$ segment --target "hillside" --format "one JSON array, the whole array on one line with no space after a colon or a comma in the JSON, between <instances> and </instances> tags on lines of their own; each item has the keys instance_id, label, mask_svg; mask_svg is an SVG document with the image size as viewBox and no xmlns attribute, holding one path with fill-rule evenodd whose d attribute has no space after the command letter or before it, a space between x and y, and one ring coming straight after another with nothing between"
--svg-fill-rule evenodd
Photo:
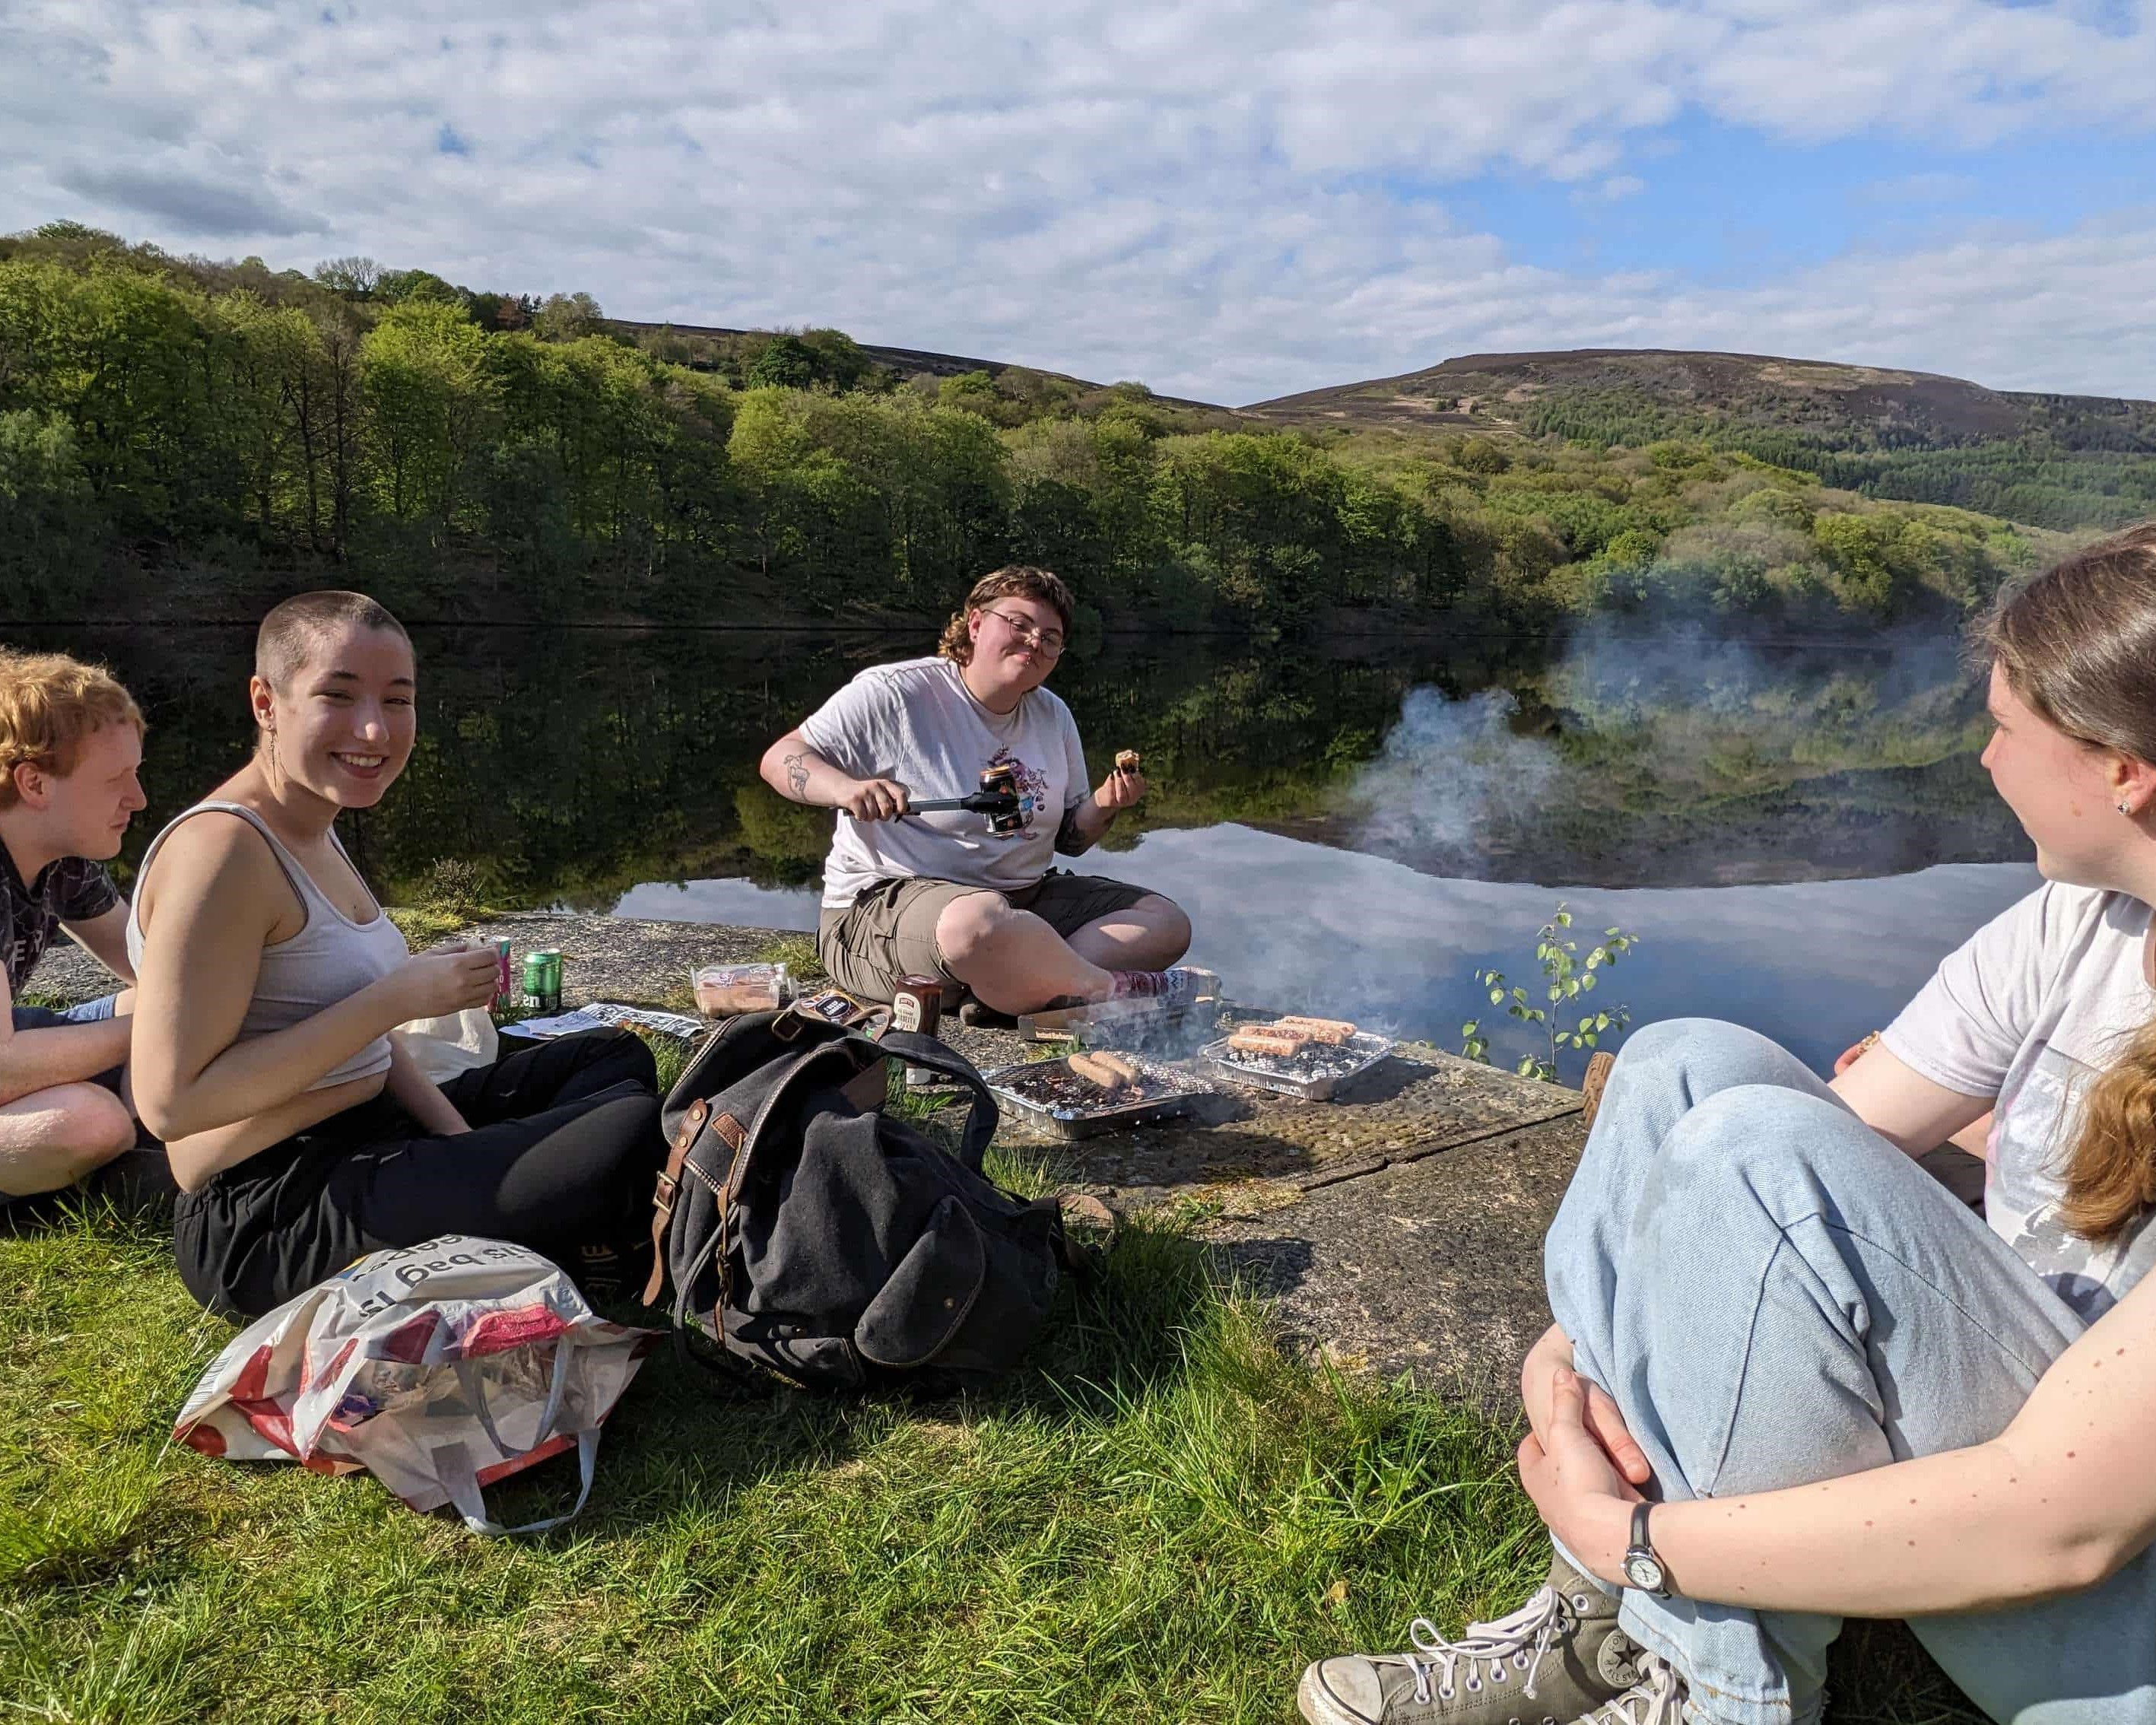
<instances>
[{"instance_id":1,"label":"hillside","mask_svg":"<svg viewBox=\"0 0 2156 1725\"><path fill-rule=\"evenodd\" d=\"M1853 445L1953 447L2056 429L2061 422L2112 429L2118 439L2089 444L2156 454L2156 403L2066 395L2005 393L1948 376L1766 356L1661 350L1586 349L1545 352L1468 355L1417 372L1297 393L1251 405L1244 413L1266 419L1528 430L1554 406L1624 401L1730 429L1814 434Z\"/></svg>"},{"instance_id":2,"label":"hillside","mask_svg":"<svg viewBox=\"0 0 2156 1725\"><path fill-rule=\"evenodd\" d=\"M2146 404L1999 395L1949 379L1719 355L1595 353L1487 357L1240 413L962 355L862 346L839 330L746 331L611 321L589 295L506 295L360 258L327 260L311 276L247 259L181 258L73 223L0 237L0 598L13 619L244 615L299 581L363 586L416 619L927 623L985 569L1017 560L1058 569L1086 596L1088 625L1385 634L1411 628L1533 635L1599 614L1723 615L1767 628L1854 629L1965 615L2080 531L2156 512L2156 439Z\"/></svg>"},{"instance_id":3,"label":"hillside","mask_svg":"<svg viewBox=\"0 0 2156 1725\"><path fill-rule=\"evenodd\" d=\"M1298 393L1242 408L1246 419L1291 427L1564 438L1604 448L1689 438L1815 474L1828 485L1881 498L1957 506L2037 526L2070 530L2112 526L2156 512L2156 403L2059 393L2009 393L1936 374L1763 356L1650 350L1594 350L1463 356L1418 372Z\"/></svg>"},{"instance_id":4,"label":"hillside","mask_svg":"<svg viewBox=\"0 0 2156 1725\"><path fill-rule=\"evenodd\" d=\"M1105 384L1014 362L854 341L846 338L856 353L905 381L924 377L941 380L984 374L992 380L1004 380L1006 374L1043 381L1079 399L1101 395L1118 387L1130 392L1132 384ZM693 369L711 369L713 362L759 350L773 340L773 331L610 318L599 320L603 327L652 351L675 358ZM1155 395L1144 389L1146 398L1163 407L1194 411L1226 424L1235 417L1232 410L1190 398Z\"/></svg>"}]
</instances>

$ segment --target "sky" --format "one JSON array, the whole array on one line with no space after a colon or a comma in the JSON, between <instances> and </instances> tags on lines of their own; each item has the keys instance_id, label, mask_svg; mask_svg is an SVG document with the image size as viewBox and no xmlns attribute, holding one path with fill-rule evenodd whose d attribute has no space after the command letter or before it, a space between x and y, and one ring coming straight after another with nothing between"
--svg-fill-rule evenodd
<instances>
[{"instance_id":1,"label":"sky","mask_svg":"<svg viewBox=\"0 0 2156 1725\"><path fill-rule=\"evenodd\" d=\"M980 356L1233 404L1427 366L1465 353L1594 346L1723 349L1948 372L1997 388L2156 398L2156 0L1478 0L1066 1L1056 8L937 0L463 0L454 8L352 0L0 0L0 232L69 217L178 250L300 268L355 253L496 291L591 291L610 316L742 327L834 325L866 341Z\"/></svg>"}]
</instances>

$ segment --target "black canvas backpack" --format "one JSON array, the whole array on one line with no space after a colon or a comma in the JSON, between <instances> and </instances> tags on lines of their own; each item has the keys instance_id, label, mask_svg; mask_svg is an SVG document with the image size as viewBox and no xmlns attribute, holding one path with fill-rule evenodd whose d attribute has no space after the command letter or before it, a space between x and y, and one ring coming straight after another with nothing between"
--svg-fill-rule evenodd
<instances>
[{"instance_id":1,"label":"black canvas backpack","mask_svg":"<svg viewBox=\"0 0 2156 1725\"><path fill-rule=\"evenodd\" d=\"M894 1031L876 1040L804 1013L784 1010L737 1017L716 1031L674 1086L661 1113L670 1152L655 1195L652 1228L654 1261L644 1302L654 1305L670 1281L677 1342L693 1327L736 1360L766 1368L803 1386L856 1389L930 1374L941 1384L974 1382L1014 1365L1044 1323L1070 1252L1053 1199L1025 1202L1004 1193L982 1173L982 1155L997 1125L997 1106L974 1066L934 1038ZM881 1111L891 1056L960 1081L973 1094L957 1153L947 1153L914 1125Z\"/></svg>"}]
</instances>

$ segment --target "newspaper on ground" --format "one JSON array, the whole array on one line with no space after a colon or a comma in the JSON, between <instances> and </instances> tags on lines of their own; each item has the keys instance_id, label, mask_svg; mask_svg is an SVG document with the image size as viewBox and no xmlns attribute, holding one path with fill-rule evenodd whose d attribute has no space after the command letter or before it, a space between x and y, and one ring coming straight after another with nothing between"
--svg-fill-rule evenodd
<instances>
[{"instance_id":1,"label":"newspaper on ground","mask_svg":"<svg viewBox=\"0 0 2156 1725\"><path fill-rule=\"evenodd\" d=\"M701 1019L671 1012L603 1002L592 1002L561 1014L502 1024L501 1034L536 1040L551 1040L594 1029L624 1026L641 1029L686 1039L700 1035L710 1026Z\"/></svg>"}]
</instances>

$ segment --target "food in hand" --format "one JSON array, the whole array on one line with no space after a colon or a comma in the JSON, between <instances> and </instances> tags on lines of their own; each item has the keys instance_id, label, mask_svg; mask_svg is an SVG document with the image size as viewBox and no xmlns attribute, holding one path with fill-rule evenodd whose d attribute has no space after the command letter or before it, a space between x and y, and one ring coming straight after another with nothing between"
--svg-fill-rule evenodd
<instances>
[{"instance_id":1,"label":"food in hand","mask_svg":"<svg viewBox=\"0 0 2156 1725\"><path fill-rule=\"evenodd\" d=\"M1070 1071L1101 1088L1112 1092L1132 1086L1136 1081L1136 1071L1127 1062L1106 1055L1079 1054L1070 1056L1066 1063Z\"/></svg>"},{"instance_id":2,"label":"food in hand","mask_svg":"<svg viewBox=\"0 0 2156 1725\"><path fill-rule=\"evenodd\" d=\"M1284 1060L1293 1059L1312 1039L1294 1032L1268 1027L1258 1027L1236 1030L1227 1039L1230 1050Z\"/></svg>"},{"instance_id":3,"label":"food in hand","mask_svg":"<svg viewBox=\"0 0 2156 1725\"><path fill-rule=\"evenodd\" d=\"M1289 1014L1277 1020L1271 1029L1301 1036L1310 1040L1336 1046L1347 1045L1357 1033L1357 1026L1353 1022Z\"/></svg>"},{"instance_id":4,"label":"food in hand","mask_svg":"<svg viewBox=\"0 0 2156 1725\"><path fill-rule=\"evenodd\" d=\"M1139 772L1142 759L1137 751L1124 750L1118 752L1115 760L1115 770L1120 773L1135 774Z\"/></svg>"}]
</instances>

